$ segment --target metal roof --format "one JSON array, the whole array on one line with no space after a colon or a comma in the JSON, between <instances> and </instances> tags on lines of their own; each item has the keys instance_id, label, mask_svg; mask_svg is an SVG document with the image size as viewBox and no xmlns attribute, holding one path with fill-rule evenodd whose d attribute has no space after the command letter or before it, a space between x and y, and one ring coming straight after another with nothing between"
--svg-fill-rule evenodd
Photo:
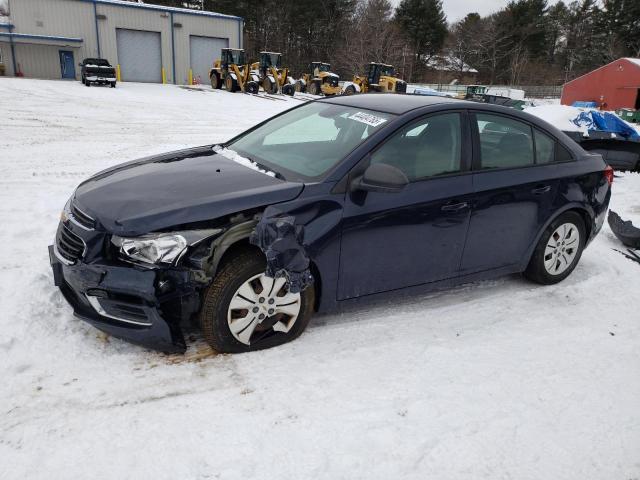
<instances>
[{"instance_id":1,"label":"metal roof","mask_svg":"<svg viewBox=\"0 0 640 480\"><path fill-rule=\"evenodd\" d=\"M167 12L177 14L196 15L209 17L222 18L233 20L238 20L242 21L245 20L241 17L223 14L207 11L196 10L184 8L172 7L151 4L143 3L139 3L122 0L76 0L81 2L112 5L128 8L134 8Z\"/></svg>"}]
</instances>

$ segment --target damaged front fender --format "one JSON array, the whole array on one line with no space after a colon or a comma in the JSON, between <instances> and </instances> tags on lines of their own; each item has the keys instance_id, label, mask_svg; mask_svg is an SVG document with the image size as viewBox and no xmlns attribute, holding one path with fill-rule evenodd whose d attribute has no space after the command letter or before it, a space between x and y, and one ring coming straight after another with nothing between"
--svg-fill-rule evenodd
<instances>
[{"instance_id":1,"label":"damaged front fender","mask_svg":"<svg viewBox=\"0 0 640 480\"><path fill-rule=\"evenodd\" d=\"M256 225L250 237L250 243L260 248L265 254L267 264L266 275L273 278L286 278L291 293L298 293L305 289L313 283L313 277L310 270L310 261L304 243L304 227L296 223L295 217L284 213L277 209L270 207L265 212Z\"/></svg>"}]
</instances>

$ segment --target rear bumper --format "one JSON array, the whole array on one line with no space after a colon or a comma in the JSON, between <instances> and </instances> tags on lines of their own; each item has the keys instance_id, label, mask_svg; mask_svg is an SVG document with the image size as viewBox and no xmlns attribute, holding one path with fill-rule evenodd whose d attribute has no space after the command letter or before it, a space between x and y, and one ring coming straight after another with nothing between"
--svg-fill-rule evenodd
<instances>
[{"instance_id":1,"label":"rear bumper","mask_svg":"<svg viewBox=\"0 0 640 480\"><path fill-rule=\"evenodd\" d=\"M74 315L101 330L114 336L145 347L169 353L183 353L186 349L183 335L178 321L169 321L163 317L160 298L156 296L157 271L102 264L86 264L79 262L70 266L63 262L56 254L54 246L49 246L49 255L54 277L54 282L73 309Z\"/></svg>"}]
</instances>

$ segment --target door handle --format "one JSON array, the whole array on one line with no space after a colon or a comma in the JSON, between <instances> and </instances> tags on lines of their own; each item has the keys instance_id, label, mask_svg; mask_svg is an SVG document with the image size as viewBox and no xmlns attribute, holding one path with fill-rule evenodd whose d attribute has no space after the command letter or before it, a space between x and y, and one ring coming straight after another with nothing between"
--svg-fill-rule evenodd
<instances>
[{"instance_id":1,"label":"door handle","mask_svg":"<svg viewBox=\"0 0 640 480\"><path fill-rule=\"evenodd\" d=\"M551 190L551 186L547 185L543 186L539 186L533 189L532 192L535 195L540 195L546 193L547 193Z\"/></svg>"},{"instance_id":2,"label":"door handle","mask_svg":"<svg viewBox=\"0 0 640 480\"><path fill-rule=\"evenodd\" d=\"M453 212L462 210L469 207L467 202L460 202L462 203L457 203L449 204L442 206L440 210L445 211Z\"/></svg>"}]
</instances>

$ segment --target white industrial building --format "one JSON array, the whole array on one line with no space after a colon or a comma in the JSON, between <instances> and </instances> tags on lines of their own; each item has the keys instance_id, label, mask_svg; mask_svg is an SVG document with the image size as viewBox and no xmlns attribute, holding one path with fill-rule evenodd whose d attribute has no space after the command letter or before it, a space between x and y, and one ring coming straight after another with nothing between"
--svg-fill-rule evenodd
<instances>
[{"instance_id":1,"label":"white industrial building","mask_svg":"<svg viewBox=\"0 0 640 480\"><path fill-rule=\"evenodd\" d=\"M166 7L120 0L7 0L0 0L4 11L0 11L0 62L4 67L5 75L52 79L78 79L80 74L78 63L85 58L101 57L120 67L122 81L187 83L190 69L195 80L208 83L208 71L223 47L242 48L243 18L209 12Z\"/></svg>"}]
</instances>

